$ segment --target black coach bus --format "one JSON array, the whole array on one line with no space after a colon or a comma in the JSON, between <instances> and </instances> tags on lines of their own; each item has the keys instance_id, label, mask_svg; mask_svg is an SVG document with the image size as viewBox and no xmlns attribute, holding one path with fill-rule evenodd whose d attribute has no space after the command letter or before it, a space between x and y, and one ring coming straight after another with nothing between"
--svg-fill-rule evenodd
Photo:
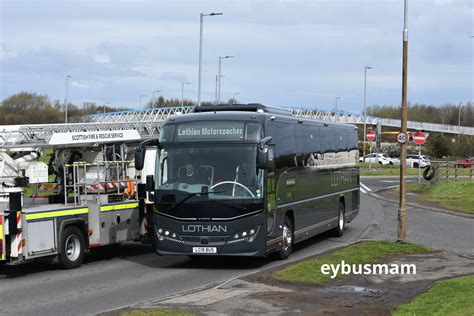
<instances>
[{"instance_id":1,"label":"black coach bus","mask_svg":"<svg viewBox=\"0 0 474 316\"><path fill-rule=\"evenodd\" d=\"M159 255L191 255L266 256L273 253L281 259L286 259L292 251L293 244L329 230L336 236L342 236L346 225L359 213L359 176L357 130L354 125L336 124L293 116L289 110L271 108L258 104L195 107L193 113L170 118L163 125L159 140L149 140L142 143L137 149L135 156L136 169L143 168L146 146L158 147L154 174L146 177L148 200L153 201L155 239L154 246Z\"/></svg>"}]
</instances>

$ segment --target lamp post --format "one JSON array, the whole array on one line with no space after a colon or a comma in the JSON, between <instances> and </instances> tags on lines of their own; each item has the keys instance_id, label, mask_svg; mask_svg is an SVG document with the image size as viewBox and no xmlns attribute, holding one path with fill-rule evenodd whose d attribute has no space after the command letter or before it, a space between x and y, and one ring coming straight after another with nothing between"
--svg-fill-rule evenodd
<instances>
[{"instance_id":1,"label":"lamp post","mask_svg":"<svg viewBox=\"0 0 474 316\"><path fill-rule=\"evenodd\" d=\"M66 77L66 81L65 98L64 104L65 118L65 123L69 122L68 121L68 81L70 77L71 79L71 75L67 75Z\"/></svg>"},{"instance_id":2,"label":"lamp post","mask_svg":"<svg viewBox=\"0 0 474 316\"><path fill-rule=\"evenodd\" d=\"M227 59L235 57L233 56L219 56L219 60L218 75L218 88L217 99L217 103L220 103L220 99L221 83L221 77L222 77L221 73L221 69L222 59Z\"/></svg>"},{"instance_id":3,"label":"lamp post","mask_svg":"<svg viewBox=\"0 0 474 316\"><path fill-rule=\"evenodd\" d=\"M463 104L462 101L460 104L459 102L458 113L458 133L457 142L459 145L461 130L461 108Z\"/></svg>"},{"instance_id":4,"label":"lamp post","mask_svg":"<svg viewBox=\"0 0 474 316\"><path fill-rule=\"evenodd\" d=\"M232 100L232 104L236 103L235 102L235 96L241 94L238 92L234 93L233 92Z\"/></svg>"},{"instance_id":5,"label":"lamp post","mask_svg":"<svg viewBox=\"0 0 474 316\"><path fill-rule=\"evenodd\" d=\"M186 85L190 85L190 83L188 82L182 82L181 85L182 85L181 94L181 106L183 109L184 105L184 86Z\"/></svg>"},{"instance_id":6,"label":"lamp post","mask_svg":"<svg viewBox=\"0 0 474 316\"><path fill-rule=\"evenodd\" d=\"M105 110L106 108L106 104L109 104L110 106L111 102L109 101L105 101L103 105L103 111L104 115L106 111Z\"/></svg>"},{"instance_id":7,"label":"lamp post","mask_svg":"<svg viewBox=\"0 0 474 316\"><path fill-rule=\"evenodd\" d=\"M154 90L152 94L152 108L154 108L155 98L155 93L159 93L162 91L158 90Z\"/></svg>"},{"instance_id":8,"label":"lamp post","mask_svg":"<svg viewBox=\"0 0 474 316\"><path fill-rule=\"evenodd\" d=\"M366 116L367 118L366 109L366 98L367 74L367 70L372 69L372 67L370 66L365 66L364 69L364 108L363 121L364 119L363 125L364 129L363 130L363 156L365 160L366 150Z\"/></svg>"},{"instance_id":9,"label":"lamp post","mask_svg":"<svg viewBox=\"0 0 474 316\"><path fill-rule=\"evenodd\" d=\"M199 59L198 80L198 106L202 105L201 104L201 83L202 63L202 52L203 32L203 20L204 16L212 16L223 15L223 13L216 13L212 12L214 13L206 14L200 13L200 31L199 52Z\"/></svg>"},{"instance_id":10,"label":"lamp post","mask_svg":"<svg viewBox=\"0 0 474 316\"><path fill-rule=\"evenodd\" d=\"M340 98L342 97L338 96L336 97L335 98L335 110L337 113L338 109L338 99L342 99Z\"/></svg>"},{"instance_id":11,"label":"lamp post","mask_svg":"<svg viewBox=\"0 0 474 316\"><path fill-rule=\"evenodd\" d=\"M147 95L140 95L140 111L142 108L142 99L143 97L147 97Z\"/></svg>"},{"instance_id":12,"label":"lamp post","mask_svg":"<svg viewBox=\"0 0 474 316\"><path fill-rule=\"evenodd\" d=\"M214 102L216 106L218 104L217 99L218 82L218 80L219 76L217 75L216 74L215 83L215 99L214 99L215 101Z\"/></svg>"}]
</instances>

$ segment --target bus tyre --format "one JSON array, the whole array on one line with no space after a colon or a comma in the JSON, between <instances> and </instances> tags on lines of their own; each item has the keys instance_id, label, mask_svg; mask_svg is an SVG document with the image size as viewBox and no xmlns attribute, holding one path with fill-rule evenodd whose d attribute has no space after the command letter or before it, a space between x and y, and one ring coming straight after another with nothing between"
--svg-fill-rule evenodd
<instances>
[{"instance_id":1,"label":"bus tyre","mask_svg":"<svg viewBox=\"0 0 474 316\"><path fill-rule=\"evenodd\" d=\"M75 226L69 226L64 229L60 240L59 251L59 262L62 267L66 269L72 269L80 267L82 263L84 257L85 249L85 244L83 235L80 229Z\"/></svg>"},{"instance_id":2,"label":"bus tyre","mask_svg":"<svg viewBox=\"0 0 474 316\"><path fill-rule=\"evenodd\" d=\"M343 236L345 228L346 223L345 216L345 208L344 203L340 202L339 205L338 217L337 226L331 231L333 236L338 237L339 237Z\"/></svg>"},{"instance_id":3,"label":"bus tyre","mask_svg":"<svg viewBox=\"0 0 474 316\"><path fill-rule=\"evenodd\" d=\"M283 260L287 259L290 255L292 251L292 249L294 238L294 231L293 224L289 217L285 215L284 224L282 230L282 249L276 253L276 257L281 260Z\"/></svg>"}]
</instances>

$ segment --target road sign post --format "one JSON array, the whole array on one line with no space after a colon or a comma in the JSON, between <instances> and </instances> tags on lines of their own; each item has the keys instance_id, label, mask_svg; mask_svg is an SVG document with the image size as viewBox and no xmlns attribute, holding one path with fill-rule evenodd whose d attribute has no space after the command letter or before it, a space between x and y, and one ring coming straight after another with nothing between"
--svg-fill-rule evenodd
<instances>
[{"instance_id":1,"label":"road sign post","mask_svg":"<svg viewBox=\"0 0 474 316\"><path fill-rule=\"evenodd\" d=\"M376 140L376 132L373 130L369 130L366 135L366 139L371 142L374 142L372 141ZM369 158L369 173L371 170L371 158ZM371 156L372 143L370 143L369 156ZM365 156L363 159L364 163L365 161Z\"/></svg>"},{"instance_id":2,"label":"road sign post","mask_svg":"<svg viewBox=\"0 0 474 316\"><path fill-rule=\"evenodd\" d=\"M413 139L415 143L419 145L418 164L418 183L421 183L421 147L423 143L425 143L427 136L422 132L420 131L415 134L414 133Z\"/></svg>"},{"instance_id":3,"label":"road sign post","mask_svg":"<svg viewBox=\"0 0 474 316\"><path fill-rule=\"evenodd\" d=\"M400 193L399 198L398 221L397 242L406 242L407 224L406 193L406 164L407 148L406 142L401 144L400 165ZM408 61L408 28L407 24L408 16L407 0L404 0L404 18L403 39L402 52L402 95L401 118L401 132L406 134L407 130L408 111L407 110L407 83Z\"/></svg>"},{"instance_id":4,"label":"road sign post","mask_svg":"<svg viewBox=\"0 0 474 316\"><path fill-rule=\"evenodd\" d=\"M421 183L421 144L417 147L419 147L418 158L418 183Z\"/></svg>"}]
</instances>

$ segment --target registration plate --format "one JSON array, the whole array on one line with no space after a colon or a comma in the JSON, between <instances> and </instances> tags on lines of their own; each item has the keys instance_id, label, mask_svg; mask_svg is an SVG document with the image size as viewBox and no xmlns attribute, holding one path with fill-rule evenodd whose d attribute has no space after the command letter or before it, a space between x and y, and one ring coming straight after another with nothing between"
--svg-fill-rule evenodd
<instances>
[{"instance_id":1,"label":"registration plate","mask_svg":"<svg viewBox=\"0 0 474 316\"><path fill-rule=\"evenodd\" d=\"M217 253L217 248L215 247L193 247L193 253L208 254L210 254Z\"/></svg>"}]
</instances>

